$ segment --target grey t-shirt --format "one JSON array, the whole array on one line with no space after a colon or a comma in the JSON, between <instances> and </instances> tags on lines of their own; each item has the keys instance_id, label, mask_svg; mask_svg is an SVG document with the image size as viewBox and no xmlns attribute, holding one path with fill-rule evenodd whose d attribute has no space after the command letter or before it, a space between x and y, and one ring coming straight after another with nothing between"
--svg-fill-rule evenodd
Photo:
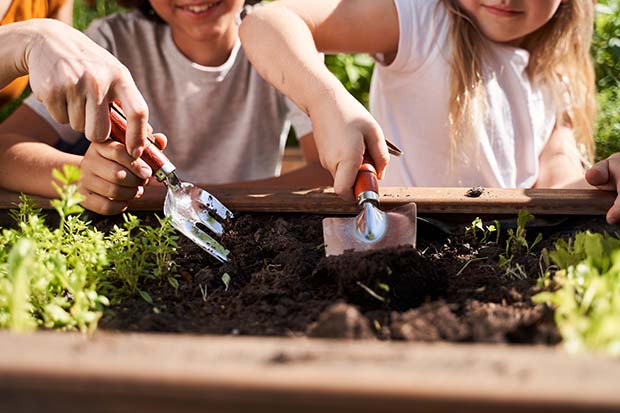
<instances>
[{"instance_id":1,"label":"grey t-shirt","mask_svg":"<svg viewBox=\"0 0 620 413\"><path fill-rule=\"evenodd\" d=\"M116 14L94 21L86 32L94 41L109 51L128 67L150 109L149 121L155 131L165 133L169 139L165 153L177 167L180 177L184 180L205 183L222 183L265 178L279 175L282 155L291 122L298 137L312 132L309 118L291 102L261 78L251 66L238 41L227 61L221 67L204 67L190 61L175 47L169 26L146 19L140 12ZM53 125L63 141L71 144L81 137L67 125L56 124L39 101L31 97L25 102Z\"/></svg>"}]
</instances>

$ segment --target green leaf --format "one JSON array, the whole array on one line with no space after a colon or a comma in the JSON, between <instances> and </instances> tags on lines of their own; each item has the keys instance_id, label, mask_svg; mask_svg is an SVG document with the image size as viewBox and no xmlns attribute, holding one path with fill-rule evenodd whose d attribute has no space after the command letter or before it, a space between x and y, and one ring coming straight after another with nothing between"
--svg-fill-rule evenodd
<instances>
[{"instance_id":1,"label":"green leaf","mask_svg":"<svg viewBox=\"0 0 620 413\"><path fill-rule=\"evenodd\" d=\"M153 300L150 294L146 291L142 290L138 290L138 291L140 295L144 300L145 301L150 304L153 304Z\"/></svg>"},{"instance_id":2,"label":"green leaf","mask_svg":"<svg viewBox=\"0 0 620 413\"><path fill-rule=\"evenodd\" d=\"M230 283L231 279L230 275L226 272L222 275L221 279L225 286L225 291L227 291Z\"/></svg>"}]
</instances>

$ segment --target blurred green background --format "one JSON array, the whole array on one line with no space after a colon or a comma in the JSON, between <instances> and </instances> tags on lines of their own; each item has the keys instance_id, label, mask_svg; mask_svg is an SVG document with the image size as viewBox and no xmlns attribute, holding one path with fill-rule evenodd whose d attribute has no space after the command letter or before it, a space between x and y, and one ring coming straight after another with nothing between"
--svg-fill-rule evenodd
<instances>
[{"instance_id":1,"label":"blurred green background","mask_svg":"<svg viewBox=\"0 0 620 413\"><path fill-rule=\"evenodd\" d=\"M597 6L597 13L595 25L595 33L592 51L596 70L598 91L597 98L599 106L595 138L597 146L597 159L605 158L611 153L620 151L620 0L599 0ZM352 55L339 54L326 56L326 64L335 75L356 98L367 106L370 81L373 65L373 61L369 56L360 54ZM74 17L74 24L77 29L84 30L92 19L122 10L114 0L92 0L92 7L84 0L75 0ZM0 120L5 118L19 103L15 104L0 111Z\"/></svg>"}]
</instances>

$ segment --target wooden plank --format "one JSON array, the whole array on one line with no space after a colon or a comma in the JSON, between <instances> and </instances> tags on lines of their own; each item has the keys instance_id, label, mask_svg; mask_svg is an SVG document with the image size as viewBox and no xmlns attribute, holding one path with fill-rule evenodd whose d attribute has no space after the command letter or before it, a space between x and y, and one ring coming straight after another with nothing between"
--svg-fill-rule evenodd
<instances>
[{"instance_id":1,"label":"wooden plank","mask_svg":"<svg viewBox=\"0 0 620 413\"><path fill-rule=\"evenodd\" d=\"M616 194L611 192L581 189L501 189L493 188L485 189L480 196L475 198L466 196L469 188L416 188L386 187L381 189L381 203L386 210L410 202L415 202L419 213L462 214L514 214L520 209L526 209L535 215L604 215L614 202ZM208 190L235 212L290 212L332 214L350 214L357 213L357 206L344 201L335 194L332 188L294 189L287 190L273 189L231 188L233 189L214 188ZM132 203L131 209L138 211L153 211L162 209L164 188ZM0 191L0 208L13 208L18 199L17 194ZM47 205L46 200L39 199L43 206Z\"/></svg>"},{"instance_id":2,"label":"wooden plank","mask_svg":"<svg viewBox=\"0 0 620 413\"><path fill-rule=\"evenodd\" d=\"M232 412L241 411L264 412L403 412L407 411L460 412L575 412L620 410L620 361L596 356L570 356L552 347L406 343L327 341L296 338L272 338L99 333L90 338L68 333L38 333L21 336L0 331L0 411L28 411L65 412L69 411L162 412Z\"/></svg>"}]
</instances>

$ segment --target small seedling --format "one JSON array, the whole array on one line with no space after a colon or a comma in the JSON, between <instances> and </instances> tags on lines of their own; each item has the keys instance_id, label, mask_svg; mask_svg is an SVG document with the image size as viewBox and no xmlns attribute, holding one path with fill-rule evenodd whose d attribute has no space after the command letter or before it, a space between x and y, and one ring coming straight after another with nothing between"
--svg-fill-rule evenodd
<instances>
[{"instance_id":1,"label":"small seedling","mask_svg":"<svg viewBox=\"0 0 620 413\"><path fill-rule=\"evenodd\" d=\"M224 273L221 278L221 279L225 286L225 291L227 291L228 290L231 279L230 275L228 273Z\"/></svg>"},{"instance_id":2,"label":"small seedling","mask_svg":"<svg viewBox=\"0 0 620 413\"><path fill-rule=\"evenodd\" d=\"M206 302L208 297L208 294L207 285L205 284L204 288L202 284L199 284L199 288L203 302Z\"/></svg>"},{"instance_id":3,"label":"small seedling","mask_svg":"<svg viewBox=\"0 0 620 413\"><path fill-rule=\"evenodd\" d=\"M500 222L494 219L493 224L485 225L480 217L476 217L472 222L470 226L466 227L465 232L465 236L470 235L481 243L483 244L491 240L491 236L494 232L496 234L495 241L497 243L499 242L500 226Z\"/></svg>"},{"instance_id":4,"label":"small seedling","mask_svg":"<svg viewBox=\"0 0 620 413\"><path fill-rule=\"evenodd\" d=\"M386 299L378 294L366 285L358 281L355 283L359 286L370 295L374 298L382 302L386 302Z\"/></svg>"}]
</instances>

